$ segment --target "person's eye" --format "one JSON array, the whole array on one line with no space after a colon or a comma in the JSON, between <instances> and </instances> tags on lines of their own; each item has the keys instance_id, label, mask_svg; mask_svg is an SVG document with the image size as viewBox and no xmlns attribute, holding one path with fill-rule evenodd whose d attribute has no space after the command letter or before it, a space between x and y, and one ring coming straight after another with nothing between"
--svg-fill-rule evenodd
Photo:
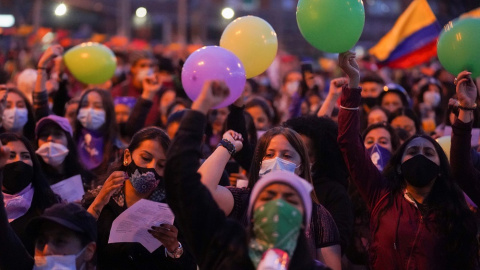
<instances>
[{"instance_id":1,"label":"person's eye","mask_svg":"<svg viewBox=\"0 0 480 270\"><path fill-rule=\"evenodd\" d=\"M143 161L148 162L152 161L151 160L151 158L145 157L143 156L141 157Z\"/></svg>"},{"instance_id":2,"label":"person's eye","mask_svg":"<svg viewBox=\"0 0 480 270\"><path fill-rule=\"evenodd\" d=\"M273 154L272 153L268 153L266 154L265 154L264 158L272 158L273 156Z\"/></svg>"},{"instance_id":3,"label":"person's eye","mask_svg":"<svg viewBox=\"0 0 480 270\"><path fill-rule=\"evenodd\" d=\"M21 158L22 156L22 159L31 159L30 154L22 154Z\"/></svg>"},{"instance_id":4,"label":"person's eye","mask_svg":"<svg viewBox=\"0 0 480 270\"><path fill-rule=\"evenodd\" d=\"M301 203L296 199L287 199L286 201L291 204L295 206L297 206Z\"/></svg>"},{"instance_id":5,"label":"person's eye","mask_svg":"<svg viewBox=\"0 0 480 270\"><path fill-rule=\"evenodd\" d=\"M390 142L386 139L380 139L379 142L380 144L384 144L385 145L389 143Z\"/></svg>"},{"instance_id":6,"label":"person's eye","mask_svg":"<svg viewBox=\"0 0 480 270\"><path fill-rule=\"evenodd\" d=\"M14 159L16 157L16 153L14 152L10 152L9 159Z\"/></svg>"},{"instance_id":7,"label":"person's eye","mask_svg":"<svg viewBox=\"0 0 480 270\"><path fill-rule=\"evenodd\" d=\"M365 142L365 144L369 144L369 145L374 143L374 140L372 139L367 139Z\"/></svg>"}]
</instances>

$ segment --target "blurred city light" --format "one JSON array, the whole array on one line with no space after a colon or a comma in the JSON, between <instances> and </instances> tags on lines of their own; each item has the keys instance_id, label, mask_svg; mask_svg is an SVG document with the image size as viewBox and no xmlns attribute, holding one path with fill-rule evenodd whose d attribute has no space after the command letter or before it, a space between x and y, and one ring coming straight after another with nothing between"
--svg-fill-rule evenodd
<instances>
[{"instance_id":1,"label":"blurred city light","mask_svg":"<svg viewBox=\"0 0 480 270\"><path fill-rule=\"evenodd\" d=\"M142 7L138 7L140 8L137 8L136 12L136 16L140 18L142 18L146 16L147 15L147 11L146 8Z\"/></svg>"},{"instance_id":2,"label":"blurred city light","mask_svg":"<svg viewBox=\"0 0 480 270\"><path fill-rule=\"evenodd\" d=\"M9 14L1 14L0 17L0 27L10 27L14 25L15 21L15 19L13 15Z\"/></svg>"},{"instance_id":3,"label":"blurred city light","mask_svg":"<svg viewBox=\"0 0 480 270\"><path fill-rule=\"evenodd\" d=\"M58 5L55 10L55 15L58 16L62 16L66 14L67 10L67 6L63 3L62 3Z\"/></svg>"},{"instance_id":4,"label":"blurred city light","mask_svg":"<svg viewBox=\"0 0 480 270\"><path fill-rule=\"evenodd\" d=\"M221 12L221 16L222 14L223 18L227 19L231 19L233 18L235 14L233 9L228 7L226 8L224 8Z\"/></svg>"}]
</instances>

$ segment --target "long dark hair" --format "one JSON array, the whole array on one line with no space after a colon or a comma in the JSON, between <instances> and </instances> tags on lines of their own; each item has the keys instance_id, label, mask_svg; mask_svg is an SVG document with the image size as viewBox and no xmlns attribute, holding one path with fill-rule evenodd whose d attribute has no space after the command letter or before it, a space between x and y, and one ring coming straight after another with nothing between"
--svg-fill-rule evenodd
<instances>
[{"instance_id":1,"label":"long dark hair","mask_svg":"<svg viewBox=\"0 0 480 270\"><path fill-rule=\"evenodd\" d=\"M22 135L26 137L30 142L30 143L34 141L34 139L35 119L32 106L29 101L26 97L22 92L15 88L9 88L5 94L4 98L3 98L2 102L6 102L7 97L9 93L14 93L20 96L24 101L28 114L28 119L22 130ZM2 129L5 133L7 131L2 126L1 131Z\"/></svg>"},{"instance_id":2,"label":"long dark hair","mask_svg":"<svg viewBox=\"0 0 480 270\"><path fill-rule=\"evenodd\" d=\"M110 162L111 162L114 154L115 142L118 136L117 124L116 124L114 107L112 99L110 93L104 90L94 88L85 91L82 95L80 99L79 104L76 115L78 116L79 110L83 108L81 107L82 103L89 93L94 92L98 93L102 99L102 104L106 114L105 123L101 126L97 132L101 134L104 140L103 154L103 158L102 162L99 167L98 167L93 170L103 172L107 170ZM75 121L75 132L73 138L77 145L81 135L84 128L77 118Z\"/></svg>"},{"instance_id":3,"label":"long dark hair","mask_svg":"<svg viewBox=\"0 0 480 270\"><path fill-rule=\"evenodd\" d=\"M249 174L249 180L248 187L252 189L254 185L259 179L259 173L262 161L266 153L268 147L271 141L275 136L280 135L284 136L292 146L299 155L301 159L301 172L299 176L311 183L313 186L312 179L310 169L310 163L306 148L304 143L299 134L292 129L285 127L276 127L271 129L270 129L263 134L258 141L251 164L251 168ZM318 200L314 192L312 192L312 198L315 203L319 204Z\"/></svg>"},{"instance_id":4,"label":"long dark hair","mask_svg":"<svg viewBox=\"0 0 480 270\"><path fill-rule=\"evenodd\" d=\"M33 171L32 186L34 190L34 193L31 206L32 205L37 213L42 213L44 209L45 209L56 203L60 202L60 198L54 194L49 185L43 173L39 162L36 156L32 146L26 137L12 133L4 133L0 135L0 140L4 146L10 142L14 142L19 141L25 146L29 153L33 166Z\"/></svg>"},{"instance_id":5,"label":"long dark hair","mask_svg":"<svg viewBox=\"0 0 480 270\"><path fill-rule=\"evenodd\" d=\"M473 215L468 208L462 191L454 181L451 172L448 160L440 145L430 137L425 135L414 135L406 141L400 147L392 156L383 173L388 181L388 187L390 192L388 196L388 203L380 212L377 222L393 205L394 198L403 192L406 185L405 181L399 170L402 160L403 155L409 143L416 138L423 138L431 142L434 146L440 160L440 173L436 180L428 197L428 204L435 217L435 225L441 235L445 236L447 240L446 249L447 247L448 260L451 265L447 268L464 269L470 269L478 263L478 248L476 238L477 229L475 220Z\"/></svg>"},{"instance_id":6,"label":"long dark hair","mask_svg":"<svg viewBox=\"0 0 480 270\"><path fill-rule=\"evenodd\" d=\"M149 140L157 141L163 149L166 154L170 145L171 141L166 132L159 128L154 126L150 126L142 129L135 133L132 138L128 147L127 148L131 154L139 147L142 142ZM105 180L113 171L122 170L123 166L123 156L117 160L110 168L104 178Z\"/></svg>"},{"instance_id":7,"label":"long dark hair","mask_svg":"<svg viewBox=\"0 0 480 270\"><path fill-rule=\"evenodd\" d=\"M283 125L292 129L298 133L306 136L312 141L315 160L312 167L312 175L320 177L327 177L340 183L346 188L348 184L348 179L349 174L338 145L337 143L338 131L338 126L334 121L327 117L307 116L290 119L283 124Z\"/></svg>"}]
</instances>

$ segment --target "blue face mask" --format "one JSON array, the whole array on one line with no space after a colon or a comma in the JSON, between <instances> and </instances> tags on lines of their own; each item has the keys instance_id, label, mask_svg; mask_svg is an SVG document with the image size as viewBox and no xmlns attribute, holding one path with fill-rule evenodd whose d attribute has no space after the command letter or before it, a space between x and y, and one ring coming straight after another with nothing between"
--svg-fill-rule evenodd
<instances>
[{"instance_id":1,"label":"blue face mask","mask_svg":"<svg viewBox=\"0 0 480 270\"><path fill-rule=\"evenodd\" d=\"M369 155L373 164L377 167L380 172L384 169L390 159L391 155L390 151L383 147L378 144L375 144L369 148L366 149L367 154Z\"/></svg>"},{"instance_id":2,"label":"blue face mask","mask_svg":"<svg viewBox=\"0 0 480 270\"><path fill-rule=\"evenodd\" d=\"M298 167L295 163L276 157L276 158L265 160L262 161L261 166L259 173L259 176L262 176L273 171L277 170L288 171L294 173L295 173L295 169Z\"/></svg>"}]
</instances>

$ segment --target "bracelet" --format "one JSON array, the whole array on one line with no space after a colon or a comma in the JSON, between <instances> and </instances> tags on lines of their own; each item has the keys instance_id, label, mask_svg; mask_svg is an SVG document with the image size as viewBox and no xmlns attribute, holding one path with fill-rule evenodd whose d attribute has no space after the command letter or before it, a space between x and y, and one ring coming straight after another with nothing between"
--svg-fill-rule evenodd
<instances>
[{"instance_id":1,"label":"bracelet","mask_svg":"<svg viewBox=\"0 0 480 270\"><path fill-rule=\"evenodd\" d=\"M176 259L180 258L183 254L183 247L181 243L179 242L178 241L179 246L174 250L175 251L169 252L165 246L165 257L169 256L170 257Z\"/></svg>"},{"instance_id":2,"label":"bracelet","mask_svg":"<svg viewBox=\"0 0 480 270\"><path fill-rule=\"evenodd\" d=\"M225 147L230 154L231 155L233 156L236 152L235 146L228 140L226 139L222 139L217 146L217 147L221 146Z\"/></svg>"},{"instance_id":3,"label":"bracelet","mask_svg":"<svg viewBox=\"0 0 480 270\"><path fill-rule=\"evenodd\" d=\"M458 109L460 109L466 111L473 111L477 108L477 104L475 102L474 105L472 107L468 107L460 106L459 104Z\"/></svg>"},{"instance_id":4,"label":"bracelet","mask_svg":"<svg viewBox=\"0 0 480 270\"><path fill-rule=\"evenodd\" d=\"M359 107L351 108L345 107L340 105L339 107L342 109L351 111L355 111L359 110Z\"/></svg>"}]
</instances>

